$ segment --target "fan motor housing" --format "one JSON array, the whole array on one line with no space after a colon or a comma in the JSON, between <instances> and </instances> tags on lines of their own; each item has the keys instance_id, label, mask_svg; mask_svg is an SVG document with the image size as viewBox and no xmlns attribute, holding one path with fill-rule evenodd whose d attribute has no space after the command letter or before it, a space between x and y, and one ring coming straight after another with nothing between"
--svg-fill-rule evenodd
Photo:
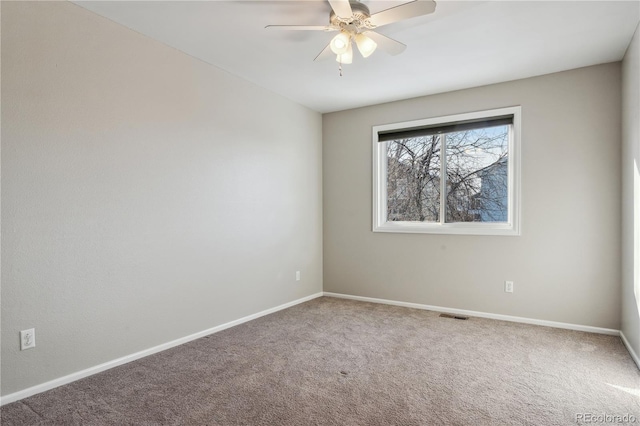
<instances>
[{"instance_id":1,"label":"fan motor housing","mask_svg":"<svg viewBox=\"0 0 640 426\"><path fill-rule=\"evenodd\" d=\"M336 15L333 9L330 14L330 24L337 27L341 27L341 24L354 24L357 28L368 26L364 23L370 16L370 12L368 7L364 4L359 1L355 0L350 0L349 3L351 7L352 11L352 16L349 18L342 18Z\"/></svg>"}]
</instances>

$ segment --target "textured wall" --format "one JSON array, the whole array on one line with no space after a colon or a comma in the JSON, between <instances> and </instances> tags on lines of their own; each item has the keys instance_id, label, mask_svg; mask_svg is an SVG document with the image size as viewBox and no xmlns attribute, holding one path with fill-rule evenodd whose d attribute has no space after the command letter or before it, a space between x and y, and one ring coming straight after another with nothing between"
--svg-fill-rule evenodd
<instances>
[{"instance_id":1,"label":"textured wall","mask_svg":"<svg viewBox=\"0 0 640 426\"><path fill-rule=\"evenodd\" d=\"M623 217L622 230L623 239L622 270L622 331L638 356L640 356L640 39L640 29L637 29L623 61L622 70L623 127L622 184Z\"/></svg>"},{"instance_id":2,"label":"textured wall","mask_svg":"<svg viewBox=\"0 0 640 426\"><path fill-rule=\"evenodd\" d=\"M324 287L326 291L617 329L620 325L620 206L621 106L620 63L613 63L522 80L323 115L324 247ZM371 127L377 125L509 106L522 105L522 237L397 234L371 232L372 210ZM504 280L515 281L515 293L503 293Z\"/></svg>"},{"instance_id":3,"label":"textured wall","mask_svg":"<svg viewBox=\"0 0 640 426\"><path fill-rule=\"evenodd\" d=\"M7 394L206 329L322 290L321 115L66 2L2 2L2 395ZM38 347L20 353L18 331L34 326ZM302 270L302 281L295 282L295 270Z\"/></svg>"}]
</instances>

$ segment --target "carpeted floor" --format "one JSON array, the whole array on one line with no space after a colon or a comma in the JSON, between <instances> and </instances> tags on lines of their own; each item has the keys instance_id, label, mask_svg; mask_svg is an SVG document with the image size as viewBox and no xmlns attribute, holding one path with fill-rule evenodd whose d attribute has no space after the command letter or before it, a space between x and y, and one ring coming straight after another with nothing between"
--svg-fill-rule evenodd
<instances>
[{"instance_id":1,"label":"carpeted floor","mask_svg":"<svg viewBox=\"0 0 640 426\"><path fill-rule=\"evenodd\" d=\"M462 320L442 318L434 312L323 297L26 399L5 406L0 410L2 425L270 425L570 425L595 423L596 416L633 416L640 424L640 373L618 337L593 334L477 318Z\"/></svg>"}]
</instances>

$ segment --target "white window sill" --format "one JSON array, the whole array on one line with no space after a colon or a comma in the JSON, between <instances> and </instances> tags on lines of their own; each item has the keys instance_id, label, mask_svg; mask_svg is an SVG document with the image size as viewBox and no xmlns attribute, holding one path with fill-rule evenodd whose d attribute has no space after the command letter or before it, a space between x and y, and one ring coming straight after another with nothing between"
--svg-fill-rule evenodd
<instances>
[{"instance_id":1,"label":"white window sill","mask_svg":"<svg viewBox=\"0 0 640 426\"><path fill-rule=\"evenodd\" d=\"M443 224L433 223L411 222L393 221L373 226L373 232L402 233L444 234L463 235L483 235L506 236L520 236L520 231L511 224L507 223L457 223Z\"/></svg>"}]
</instances>

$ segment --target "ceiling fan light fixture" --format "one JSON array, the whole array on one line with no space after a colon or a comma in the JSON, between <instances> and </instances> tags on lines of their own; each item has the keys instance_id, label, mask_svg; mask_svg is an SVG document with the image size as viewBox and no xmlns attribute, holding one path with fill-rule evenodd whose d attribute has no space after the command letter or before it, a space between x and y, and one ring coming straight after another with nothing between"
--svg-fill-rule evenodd
<instances>
[{"instance_id":1,"label":"ceiling fan light fixture","mask_svg":"<svg viewBox=\"0 0 640 426\"><path fill-rule=\"evenodd\" d=\"M353 50L351 44L349 42L346 52L342 54L338 54L335 60L341 64L351 64L353 60Z\"/></svg>"},{"instance_id":2,"label":"ceiling fan light fixture","mask_svg":"<svg viewBox=\"0 0 640 426\"><path fill-rule=\"evenodd\" d=\"M377 47L377 43L373 40L364 34L360 33L355 36L355 41L357 45L358 49L363 57L366 58L370 56L375 51Z\"/></svg>"},{"instance_id":3,"label":"ceiling fan light fixture","mask_svg":"<svg viewBox=\"0 0 640 426\"><path fill-rule=\"evenodd\" d=\"M350 40L350 35L345 32L340 32L331 40L330 45L331 50L337 55L343 55L349 50L351 45Z\"/></svg>"}]
</instances>

